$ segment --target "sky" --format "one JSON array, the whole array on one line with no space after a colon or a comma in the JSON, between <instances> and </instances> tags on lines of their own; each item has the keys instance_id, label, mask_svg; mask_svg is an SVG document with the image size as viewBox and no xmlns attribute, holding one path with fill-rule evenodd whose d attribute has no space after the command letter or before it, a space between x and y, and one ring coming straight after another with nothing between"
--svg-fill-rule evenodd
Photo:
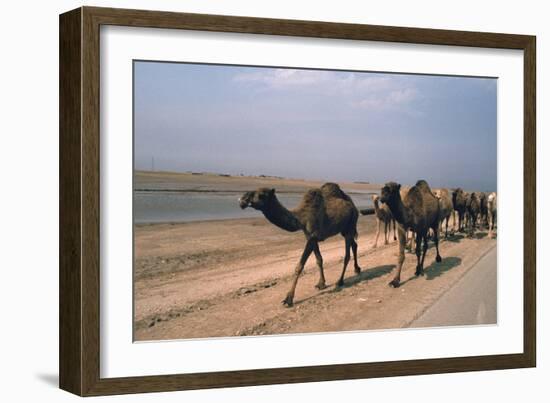
<instances>
[{"instance_id":1,"label":"sky","mask_svg":"<svg viewBox=\"0 0 550 403\"><path fill-rule=\"evenodd\" d=\"M480 78L236 66L135 61L134 66L134 155L136 169L148 170L210 172L238 175L267 175L331 181L363 181L373 183L397 182L410 185L423 178L433 187L461 187L472 190L487 191L497 190L497 78Z\"/></svg>"}]
</instances>

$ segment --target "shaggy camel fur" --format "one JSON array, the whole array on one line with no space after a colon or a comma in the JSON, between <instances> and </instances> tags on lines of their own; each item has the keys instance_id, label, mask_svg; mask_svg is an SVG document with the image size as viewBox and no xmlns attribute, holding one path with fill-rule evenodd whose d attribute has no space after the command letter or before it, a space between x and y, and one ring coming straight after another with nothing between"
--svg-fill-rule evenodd
<instances>
[{"instance_id":1,"label":"shaggy camel fur","mask_svg":"<svg viewBox=\"0 0 550 403\"><path fill-rule=\"evenodd\" d=\"M497 218L497 196L496 192L492 192L487 198L488 211L489 231L489 237L492 237L496 226Z\"/></svg>"},{"instance_id":2,"label":"shaggy camel fur","mask_svg":"<svg viewBox=\"0 0 550 403\"><path fill-rule=\"evenodd\" d=\"M295 273L291 287L286 297L282 302L285 306L292 306L296 287L298 279L304 268L306 262L312 252L315 254L319 272L319 281L315 288L322 289L326 287L323 266L323 262L318 243L339 233L345 238L345 256L342 272L337 285L342 287L345 271L350 259L350 249L353 253L356 274L361 270L357 260L357 231L356 227L359 213L350 197L342 191L338 185L333 183L326 183L320 188L310 189L305 194L300 204L293 210L286 209L278 200L275 194L275 189L261 188L255 191L247 192L238 200L241 208L251 207L262 212L269 221L280 228L290 232L303 231L306 239L306 244L301 257L295 269Z\"/></svg>"},{"instance_id":3,"label":"shaggy camel fur","mask_svg":"<svg viewBox=\"0 0 550 403\"><path fill-rule=\"evenodd\" d=\"M461 188L456 188L458 189L453 190L452 195L453 208L458 214L458 231L463 233L465 222L465 214L467 211L466 204L467 200L466 199L466 195Z\"/></svg>"},{"instance_id":4,"label":"shaggy camel fur","mask_svg":"<svg viewBox=\"0 0 550 403\"><path fill-rule=\"evenodd\" d=\"M449 237L448 236L448 225L451 214L453 217L453 225L452 229L454 232L455 220L454 209L452 199L447 189L439 189L434 191L434 195L438 198L439 202L440 211L439 222L439 231L441 235L442 229L443 221L445 221L445 238Z\"/></svg>"},{"instance_id":5,"label":"shaggy camel fur","mask_svg":"<svg viewBox=\"0 0 550 403\"><path fill-rule=\"evenodd\" d=\"M417 259L416 276L423 275L424 271L423 268L425 256L428 248L428 230L432 229L434 233L434 241L436 249L436 261L441 262L441 257L439 253L439 201L431 191L429 186L425 180L419 180L407 193L404 198L401 197L400 190L400 185L394 182L389 182L382 188L380 200L388 205L394 217L398 224L399 244L399 255L398 259L397 272L394 278L389 284L394 287L399 287L400 283L400 276L405 256L404 252L406 240L406 233L409 228L416 233L416 251ZM423 241L422 254L420 249Z\"/></svg>"},{"instance_id":6,"label":"shaggy camel fur","mask_svg":"<svg viewBox=\"0 0 550 403\"><path fill-rule=\"evenodd\" d=\"M385 203L380 203L378 194L372 196L377 223L377 232L373 248L376 248L380 233L381 222L384 224L384 235L385 239L384 244L387 245L388 243L388 236L391 230L391 225L393 222L393 236L394 240L397 240L396 233L396 226L395 221L389 208ZM364 209L360 212L363 214Z\"/></svg>"}]
</instances>

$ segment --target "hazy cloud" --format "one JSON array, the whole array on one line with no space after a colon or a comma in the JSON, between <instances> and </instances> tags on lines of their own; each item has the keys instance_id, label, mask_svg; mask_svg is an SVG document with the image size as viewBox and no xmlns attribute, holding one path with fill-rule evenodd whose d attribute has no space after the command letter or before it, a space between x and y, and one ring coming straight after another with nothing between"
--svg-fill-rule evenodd
<instances>
[{"instance_id":1,"label":"hazy cloud","mask_svg":"<svg viewBox=\"0 0 550 403\"><path fill-rule=\"evenodd\" d=\"M157 169L182 171L199 170L237 174L264 174L313 179L382 182L389 180L410 184L421 178L436 186L461 186L468 189L496 190L496 94L497 80L491 79L295 69L143 62L138 62L135 66L135 161L137 168L149 169L153 157Z\"/></svg>"}]
</instances>

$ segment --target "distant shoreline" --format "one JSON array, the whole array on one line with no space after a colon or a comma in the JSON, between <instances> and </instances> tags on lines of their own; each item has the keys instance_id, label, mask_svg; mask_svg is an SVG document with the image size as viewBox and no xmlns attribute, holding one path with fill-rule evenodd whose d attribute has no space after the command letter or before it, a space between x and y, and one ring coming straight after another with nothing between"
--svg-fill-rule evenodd
<instances>
[{"instance_id":1,"label":"distant shoreline","mask_svg":"<svg viewBox=\"0 0 550 403\"><path fill-rule=\"evenodd\" d=\"M160 192L183 193L241 193L243 189L182 189L160 188L135 188L133 192ZM363 192L353 191L347 191L348 194L364 195L373 194L377 194L378 192L371 190ZM283 190L279 193L298 194L303 193L303 191L297 190Z\"/></svg>"}]
</instances>

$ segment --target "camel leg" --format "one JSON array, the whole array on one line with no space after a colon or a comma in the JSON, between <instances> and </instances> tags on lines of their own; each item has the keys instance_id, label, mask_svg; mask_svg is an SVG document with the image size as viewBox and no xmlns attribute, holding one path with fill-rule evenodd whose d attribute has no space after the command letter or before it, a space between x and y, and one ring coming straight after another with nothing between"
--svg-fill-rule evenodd
<instances>
[{"instance_id":1,"label":"camel leg","mask_svg":"<svg viewBox=\"0 0 550 403\"><path fill-rule=\"evenodd\" d=\"M388 240L388 236L389 228L388 230L389 222L384 221L384 229L385 243L383 244L387 245L389 243Z\"/></svg>"},{"instance_id":2,"label":"camel leg","mask_svg":"<svg viewBox=\"0 0 550 403\"><path fill-rule=\"evenodd\" d=\"M422 256L420 262L419 267L417 267L416 275L424 275L424 272L423 267L426 253L428 249L428 240L426 235L423 240ZM418 242L422 242L421 238ZM419 247L418 250L420 249Z\"/></svg>"},{"instance_id":3,"label":"camel leg","mask_svg":"<svg viewBox=\"0 0 550 403\"><path fill-rule=\"evenodd\" d=\"M438 263L442 261L442 259L439 252L439 238L440 234L436 232L434 235L434 240L436 251L436 262L438 262Z\"/></svg>"},{"instance_id":4,"label":"camel leg","mask_svg":"<svg viewBox=\"0 0 550 403\"><path fill-rule=\"evenodd\" d=\"M343 267L341 275L337 283L337 287L341 287L344 285L344 281L343 281L346 269L350 259L350 255L351 241L349 238L345 238L345 254Z\"/></svg>"},{"instance_id":5,"label":"camel leg","mask_svg":"<svg viewBox=\"0 0 550 403\"><path fill-rule=\"evenodd\" d=\"M391 286L395 288L399 287L400 283L400 276L402 268L403 263L405 259L405 247L407 243L407 232L400 225L398 228L398 235L399 249L397 266L397 270L396 274L394 278L389 284Z\"/></svg>"},{"instance_id":6,"label":"camel leg","mask_svg":"<svg viewBox=\"0 0 550 403\"><path fill-rule=\"evenodd\" d=\"M323 267L323 259L321 254L319 248L318 242L315 242L313 247L313 251L315 255L318 268L319 268L319 280L316 286L315 287L320 290L326 288L326 284L325 279Z\"/></svg>"},{"instance_id":7,"label":"camel leg","mask_svg":"<svg viewBox=\"0 0 550 403\"><path fill-rule=\"evenodd\" d=\"M295 273L293 281L290 289L288 293L286 298L282 301L283 305L289 306L289 307L293 305L293 301L295 290L297 283L298 279L304 268L306 262L308 258L313 250L315 242L317 241L309 239L306 244L302 255L295 269Z\"/></svg>"},{"instance_id":8,"label":"camel leg","mask_svg":"<svg viewBox=\"0 0 550 403\"><path fill-rule=\"evenodd\" d=\"M415 249L415 239L416 235L414 231L411 231L410 246L410 248L409 249L412 254L413 249Z\"/></svg>"},{"instance_id":9,"label":"camel leg","mask_svg":"<svg viewBox=\"0 0 550 403\"><path fill-rule=\"evenodd\" d=\"M450 216L447 216L446 219L445 234L445 238L449 237L448 236L448 226L450 218Z\"/></svg>"},{"instance_id":10,"label":"camel leg","mask_svg":"<svg viewBox=\"0 0 550 403\"><path fill-rule=\"evenodd\" d=\"M427 245L427 232L426 235L422 237L419 232L418 234L417 232L416 239L416 246L415 251L417 258L417 265L415 275L418 276L423 274L422 261L423 263L423 256L421 256L422 239L423 240L424 239Z\"/></svg>"},{"instance_id":11,"label":"camel leg","mask_svg":"<svg viewBox=\"0 0 550 403\"><path fill-rule=\"evenodd\" d=\"M356 274L359 274L361 272L361 268L358 263L357 248L358 246L356 241L352 237L351 242L351 248L353 253L354 261L354 270Z\"/></svg>"},{"instance_id":12,"label":"camel leg","mask_svg":"<svg viewBox=\"0 0 550 403\"><path fill-rule=\"evenodd\" d=\"M453 223L452 225L451 234L454 234L456 226L456 217L455 210L452 210Z\"/></svg>"},{"instance_id":13,"label":"camel leg","mask_svg":"<svg viewBox=\"0 0 550 403\"><path fill-rule=\"evenodd\" d=\"M377 231L373 248L376 248L380 232L380 228L381 220L377 218Z\"/></svg>"},{"instance_id":14,"label":"camel leg","mask_svg":"<svg viewBox=\"0 0 550 403\"><path fill-rule=\"evenodd\" d=\"M396 233L396 223L395 219L392 219L393 225L393 240L395 241L397 240Z\"/></svg>"},{"instance_id":15,"label":"camel leg","mask_svg":"<svg viewBox=\"0 0 550 403\"><path fill-rule=\"evenodd\" d=\"M470 236L473 237L475 233L476 229L477 216L471 215L470 218Z\"/></svg>"}]
</instances>

